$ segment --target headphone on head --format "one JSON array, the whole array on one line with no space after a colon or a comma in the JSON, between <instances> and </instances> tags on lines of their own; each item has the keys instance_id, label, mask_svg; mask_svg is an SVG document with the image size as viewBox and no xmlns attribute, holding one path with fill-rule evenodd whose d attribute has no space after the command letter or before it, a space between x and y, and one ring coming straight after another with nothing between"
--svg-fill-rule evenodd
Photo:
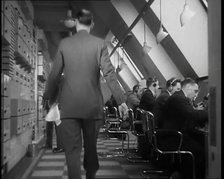
<instances>
[{"instance_id":1,"label":"headphone on head","mask_svg":"<svg viewBox=\"0 0 224 179\"><path fill-rule=\"evenodd\" d=\"M139 89L139 85L135 85L133 88L133 91L137 93Z\"/></svg>"},{"instance_id":2,"label":"headphone on head","mask_svg":"<svg viewBox=\"0 0 224 179\"><path fill-rule=\"evenodd\" d=\"M176 86L174 84L177 79L175 78L170 82L170 86Z\"/></svg>"}]
</instances>

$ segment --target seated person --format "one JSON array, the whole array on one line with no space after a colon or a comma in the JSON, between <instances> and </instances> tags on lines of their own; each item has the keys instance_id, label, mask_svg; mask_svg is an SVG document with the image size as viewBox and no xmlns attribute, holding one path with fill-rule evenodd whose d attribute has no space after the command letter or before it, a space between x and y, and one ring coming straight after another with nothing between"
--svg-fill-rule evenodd
<instances>
[{"instance_id":1,"label":"seated person","mask_svg":"<svg viewBox=\"0 0 224 179\"><path fill-rule=\"evenodd\" d=\"M183 136L183 140L181 150L191 151L195 158L195 163L196 179L205 178L205 146L202 145L201 142L196 140L197 138L192 135L194 130L196 126L200 126L204 125L208 120L208 111L202 110L194 109L191 103L192 99L193 99L197 96L199 88L198 84L190 78L187 78L181 82L181 90L176 92L171 96L169 97L162 110L162 116L163 124L162 128L167 129L173 129L182 132ZM182 169L183 176L187 176L187 171Z\"/></svg>"},{"instance_id":2,"label":"seated person","mask_svg":"<svg viewBox=\"0 0 224 179\"><path fill-rule=\"evenodd\" d=\"M133 113L135 117L137 107L139 106L141 94L142 89L140 89L140 85L138 84L137 84L133 86L133 88L132 92L127 95L127 99L126 102L127 106L133 110ZM127 128L130 128L131 122L131 121L128 117L126 121L125 119L125 126L123 127Z\"/></svg>"},{"instance_id":3,"label":"seated person","mask_svg":"<svg viewBox=\"0 0 224 179\"><path fill-rule=\"evenodd\" d=\"M58 127L55 122L48 122L47 120L46 125L46 148L52 148L53 138L53 129L55 126L56 142L57 147L53 148L53 152L56 153L64 152L63 144L59 128ZM61 79L58 85L58 90L56 91L57 95L57 99L59 99L61 94L62 86L64 78L64 77L62 74ZM42 101L45 101L44 106L43 106L46 111L49 112L50 108L48 101L44 100ZM60 110L60 103L58 106Z\"/></svg>"},{"instance_id":4,"label":"seated person","mask_svg":"<svg viewBox=\"0 0 224 179\"><path fill-rule=\"evenodd\" d=\"M173 77L174 78L169 79L166 84L166 89L161 91L160 95L157 97L156 101L156 105L154 109L154 115L155 119L156 127L160 128L162 124L161 123L161 119L160 121L161 115L161 110L168 98L172 95L177 91L180 91L181 89L181 80L179 79L177 79Z\"/></svg>"},{"instance_id":5,"label":"seated person","mask_svg":"<svg viewBox=\"0 0 224 179\"><path fill-rule=\"evenodd\" d=\"M140 110L141 109L154 113L154 109L156 102L156 96L158 95L159 89L159 82L157 78L155 78L149 77L146 81L146 88L142 95L139 106ZM147 138L144 136L140 137L138 137L138 148L141 155L144 159L148 159L151 158L152 154L152 144L149 143ZM140 134L142 130L142 126L136 126L136 131L137 129Z\"/></svg>"},{"instance_id":6,"label":"seated person","mask_svg":"<svg viewBox=\"0 0 224 179\"><path fill-rule=\"evenodd\" d=\"M139 108L143 109L147 111L149 111L153 113L154 107L155 107L156 99L157 94L158 96L159 88L159 83L158 79L154 77L155 78L149 77L146 81L146 89L143 93L140 101Z\"/></svg>"},{"instance_id":7,"label":"seated person","mask_svg":"<svg viewBox=\"0 0 224 179\"><path fill-rule=\"evenodd\" d=\"M140 102L140 98L141 94L140 95L141 90L139 85L135 85L133 88L132 93L127 96L127 98L126 103L128 107L132 109L135 114L135 112L136 108L138 107Z\"/></svg>"},{"instance_id":8,"label":"seated person","mask_svg":"<svg viewBox=\"0 0 224 179\"><path fill-rule=\"evenodd\" d=\"M113 117L115 117L115 113L113 106L114 108L115 106L117 110L118 108L118 106L116 101L113 95L112 94L110 98L105 104L106 107L107 105L108 109L108 114L112 115L110 116L114 115Z\"/></svg>"}]
</instances>

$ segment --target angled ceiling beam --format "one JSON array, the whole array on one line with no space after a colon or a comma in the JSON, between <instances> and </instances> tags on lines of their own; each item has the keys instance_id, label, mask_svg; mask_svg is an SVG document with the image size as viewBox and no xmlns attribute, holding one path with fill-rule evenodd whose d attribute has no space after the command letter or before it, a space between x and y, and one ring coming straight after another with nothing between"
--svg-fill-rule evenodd
<instances>
[{"instance_id":1,"label":"angled ceiling beam","mask_svg":"<svg viewBox=\"0 0 224 179\"><path fill-rule=\"evenodd\" d=\"M133 28L138 22L145 13L150 5L152 4L154 0L150 0L146 3L145 4L139 13L139 14L130 26L126 31L122 37L121 38L121 39L113 49L110 54L110 56L113 54L120 45L121 44L123 43L126 38Z\"/></svg>"},{"instance_id":2,"label":"angled ceiling beam","mask_svg":"<svg viewBox=\"0 0 224 179\"><path fill-rule=\"evenodd\" d=\"M155 65L152 60L148 55L144 56L143 57L142 51L142 47L141 45L134 35L124 40L123 44L122 44L125 50L126 51L133 62L140 71L146 80L149 76L156 76L159 80L160 82L165 83L165 79L161 72L159 70ZM127 32L128 26L125 22L123 18L121 17L116 9L112 4L111 2L107 1L90 1L94 10L99 14L99 17L101 17L103 22L109 27L111 31L120 42L121 40L122 35L123 37L123 32ZM142 7L146 4L145 3L140 6ZM123 31L120 30L122 29Z\"/></svg>"},{"instance_id":3,"label":"angled ceiling beam","mask_svg":"<svg viewBox=\"0 0 224 179\"><path fill-rule=\"evenodd\" d=\"M180 71L184 77L190 77L195 79L199 77L198 76L188 61L175 42L169 34L164 40L160 43L166 52L170 57L173 62ZM155 36L156 36L160 26L160 21L155 14L151 8L149 8L144 17L143 16L144 21L150 29ZM130 1L134 6L138 12L141 12L141 8L142 6L145 2L145 0L137 0L139 1L134 0L130 0Z\"/></svg>"}]
</instances>

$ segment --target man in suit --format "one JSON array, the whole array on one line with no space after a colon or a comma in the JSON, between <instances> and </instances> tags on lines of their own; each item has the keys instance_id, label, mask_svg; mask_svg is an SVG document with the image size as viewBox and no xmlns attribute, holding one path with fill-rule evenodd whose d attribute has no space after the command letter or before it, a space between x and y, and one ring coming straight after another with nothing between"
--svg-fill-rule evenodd
<instances>
[{"instance_id":1,"label":"man in suit","mask_svg":"<svg viewBox=\"0 0 224 179\"><path fill-rule=\"evenodd\" d=\"M166 82L166 89L161 91L160 95L156 98L156 104L154 110L154 115L155 119L156 127L160 128L162 126L161 122L161 111L165 103L171 95L173 95L176 91L180 91L181 89L181 80L173 77Z\"/></svg>"},{"instance_id":2,"label":"man in suit","mask_svg":"<svg viewBox=\"0 0 224 179\"><path fill-rule=\"evenodd\" d=\"M154 110L156 102L156 96L158 95L159 89L159 82L157 78L153 77L149 77L146 81L146 90L144 91L140 100L139 108L152 112L154 115ZM149 159L152 155L152 144L148 142L148 141L147 137L141 136L139 137L138 138L138 147L139 151L144 159ZM142 126L136 126L136 131L137 129L140 134L143 131Z\"/></svg>"},{"instance_id":3,"label":"man in suit","mask_svg":"<svg viewBox=\"0 0 224 179\"><path fill-rule=\"evenodd\" d=\"M108 85L119 106L119 109L123 109L127 113L128 109L125 103L125 96L117 80L114 68L110 61L105 41L90 34L90 31L93 26L93 20L92 13L87 10L83 9L76 14L76 27L77 33L70 37L65 38L60 42L56 56L47 82L45 94L45 99L48 99L51 105L55 102L57 94L57 88L62 72L65 73L59 100L60 107L61 123L58 127L63 141L63 147L65 151L66 161L68 169L68 175L69 179L81 179L81 165L80 156L82 148L82 137L83 135L84 147L84 168L86 172L86 178L94 178L99 167L96 144L97 144L97 137L99 129L99 123L103 121L103 98L100 85L100 70L102 71Z\"/></svg>"},{"instance_id":4,"label":"man in suit","mask_svg":"<svg viewBox=\"0 0 224 179\"><path fill-rule=\"evenodd\" d=\"M173 129L182 132L183 136L182 150L190 151L194 154L195 160L196 171L196 175L198 179L205 177L205 146L201 145L201 142L196 140L194 131L196 126L203 126L208 120L208 115L207 111L203 110L194 109L191 102L197 95L199 91L199 87L197 83L193 80L189 78L187 78L181 82L182 90L176 92L171 96L169 98L165 104L162 111L163 127L161 128L168 129ZM183 171L185 173L186 175L187 171Z\"/></svg>"},{"instance_id":5,"label":"man in suit","mask_svg":"<svg viewBox=\"0 0 224 179\"><path fill-rule=\"evenodd\" d=\"M149 111L153 113L153 112L155 105L156 96L158 95L159 86L159 82L157 78L153 77L155 78L149 77L146 81L146 89L143 93L140 101L139 108L143 109L147 111Z\"/></svg>"}]
</instances>

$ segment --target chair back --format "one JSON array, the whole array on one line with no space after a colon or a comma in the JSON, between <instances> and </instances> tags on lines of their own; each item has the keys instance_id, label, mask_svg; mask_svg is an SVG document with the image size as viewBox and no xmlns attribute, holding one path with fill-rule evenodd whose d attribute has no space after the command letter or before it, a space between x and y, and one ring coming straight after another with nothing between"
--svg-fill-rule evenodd
<instances>
[{"instance_id":1,"label":"chair back","mask_svg":"<svg viewBox=\"0 0 224 179\"><path fill-rule=\"evenodd\" d=\"M142 120L141 117L142 119L143 110L139 108L137 108L135 114L134 115L134 119L137 120L141 121Z\"/></svg>"},{"instance_id":2,"label":"chair back","mask_svg":"<svg viewBox=\"0 0 224 179\"><path fill-rule=\"evenodd\" d=\"M195 179L195 159L193 154L189 151L182 151L181 148L183 137L181 132L176 130L162 129L161 130L157 130L155 131L153 136L154 142L154 147L157 152L161 154L170 155L170 153L173 157L173 164L175 160L174 159L176 153L178 158L178 165L184 165L185 162L190 163L190 164L187 169L187 173L184 174L187 175L187 178Z\"/></svg>"},{"instance_id":3,"label":"chair back","mask_svg":"<svg viewBox=\"0 0 224 179\"><path fill-rule=\"evenodd\" d=\"M162 152L177 152L181 150L182 141L183 139L182 134L181 132L176 130L159 129L154 132L154 146L157 151Z\"/></svg>"},{"instance_id":4,"label":"chair back","mask_svg":"<svg viewBox=\"0 0 224 179\"><path fill-rule=\"evenodd\" d=\"M143 132L142 122L144 121L142 121L143 117L144 113L143 115L143 110L139 108L137 108L135 113L134 116L133 125L132 123L133 127L133 131L135 131L136 135L141 135L145 134Z\"/></svg>"},{"instance_id":5,"label":"chair back","mask_svg":"<svg viewBox=\"0 0 224 179\"><path fill-rule=\"evenodd\" d=\"M106 113L106 118L118 118L119 117L117 108L116 107L112 107L110 111L106 105L105 109Z\"/></svg>"},{"instance_id":6,"label":"chair back","mask_svg":"<svg viewBox=\"0 0 224 179\"><path fill-rule=\"evenodd\" d=\"M104 122L107 116L108 111L108 107L106 106L104 107L103 108L103 114Z\"/></svg>"},{"instance_id":7,"label":"chair back","mask_svg":"<svg viewBox=\"0 0 224 179\"><path fill-rule=\"evenodd\" d=\"M154 116L151 112L143 110L142 121L143 119L143 131L144 133L147 137L150 143L152 144L153 140L153 136L155 131L155 127Z\"/></svg>"},{"instance_id":8,"label":"chair back","mask_svg":"<svg viewBox=\"0 0 224 179\"><path fill-rule=\"evenodd\" d=\"M135 119L134 118L134 113L132 109L130 107L128 110L128 119L130 123L130 130L132 130L133 132L134 126L133 124Z\"/></svg>"}]
</instances>

